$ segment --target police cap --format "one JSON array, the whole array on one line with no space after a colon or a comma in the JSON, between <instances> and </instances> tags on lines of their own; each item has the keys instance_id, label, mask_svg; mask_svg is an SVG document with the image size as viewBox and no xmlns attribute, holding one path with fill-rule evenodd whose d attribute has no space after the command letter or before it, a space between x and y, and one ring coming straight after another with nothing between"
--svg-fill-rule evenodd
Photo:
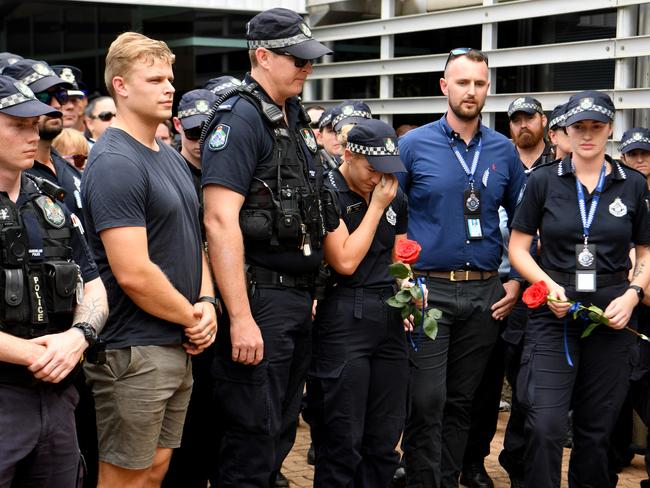
<instances>
[{"instance_id":1,"label":"police cap","mask_svg":"<svg viewBox=\"0 0 650 488\"><path fill-rule=\"evenodd\" d=\"M299 14L291 10L283 8L273 8L258 14L248 22L246 36L249 49L265 48L270 49L280 49L297 58L310 60L315 59L327 54L332 54L331 50L314 39L310 29Z\"/></svg>"},{"instance_id":2,"label":"police cap","mask_svg":"<svg viewBox=\"0 0 650 488\"><path fill-rule=\"evenodd\" d=\"M195 89L184 94L180 100L178 107L178 113L177 115L181 122L182 127L186 130L198 127L207 120L208 114L213 104L219 98L216 94L209 90L203 89Z\"/></svg>"},{"instance_id":3,"label":"police cap","mask_svg":"<svg viewBox=\"0 0 650 488\"><path fill-rule=\"evenodd\" d=\"M606 123L613 121L615 111L615 107L610 97L605 93L594 91L583 91L572 96L567 104L565 116L566 126L569 126L581 120L594 120Z\"/></svg>"},{"instance_id":4,"label":"police cap","mask_svg":"<svg viewBox=\"0 0 650 488\"><path fill-rule=\"evenodd\" d=\"M646 151L650 151L650 130L643 128L633 128L624 132L619 147L619 151L623 154L625 154L636 149L641 149Z\"/></svg>"},{"instance_id":5,"label":"police cap","mask_svg":"<svg viewBox=\"0 0 650 488\"><path fill-rule=\"evenodd\" d=\"M364 155L375 170L384 173L406 172L406 169L400 159L399 154L399 149L397 143L397 136L393 128L381 120L373 119L364 119L358 123L349 131L347 139L347 147L351 152Z\"/></svg>"},{"instance_id":6,"label":"police cap","mask_svg":"<svg viewBox=\"0 0 650 488\"><path fill-rule=\"evenodd\" d=\"M372 119L372 114L368 105L362 101L346 100L334 108L332 120L332 126L334 130L338 132L344 125L351 124L355 124L368 119Z\"/></svg>"},{"instance_id":7,"label":"police cap","mask_svg":"<svg viewBox=\"0 0 650 488\"><path fill-rule=\"evenodd\" d=\"M22 56L8 52L0 52L0 74L2 73L4 68L9 65L14 64L18 61L22 59Z\"/></svg>"},{"instance_id":8,"label":"police cap","mask_svg":"<svg viewBox=\"0 0 650 488\"><path fill-rule=\"evenodd\" d=\"M322 130L324 127L331 126L333 117L334 116L336 107L330 107L325 110L321 115L318 121L318 128Z\"/></svg>"},{"instance_id":9,"label":"police cap","mask_svg":"<svg viewBox=\"0 0 650 488\"><path fill-rule=\"evenodd\" d=\"M82 89L83 85L82 80L83 75L81 70L76 67L68 65L52 65L52 68L58 77L72 85L72 88L67 90L69 96L85 97L86 93Z\"/></svg>"},{"instance_id":10,"label":"police cap","mask_svg":"<svg viewBox=\"0 0 650 488\"><path fill-rule=\"evenodd\" d=\"M22 59L8 66L3 70L3 74L21 81L31 89L35 93L43 92L54 86L59 86L65 89L73 89L72 84L58 77L52 68L44 61L39 61L28 59Z\"/></svg>"},{"instance_id":11,"label":"police cap","mask_svg":"<svg viewBox=\"0 0 650 488\"><path fill-rule=\"evenodd\" d=\"M525 96L524 97L520 97L511 102L508 108L508 117L512 120L513 115L518 112L523 112L532 115L536 113L543 115L543 109L541 103L533 97Z\"/></svg>"},{"instance_id":12,"label":"police cap","mask_svg":"<svg viewBox=\"0 0 650 488\"><path fill-rule=\"evenodd\" d=\"M61 117L62 113L51 106L43 103L37 100L32 90L22 82L14 79L8 76L0 75L0 113L24 118L45 115L52 117Z\"/></svg>"},{"instance_id":13,"label":"police cap","mask_svg":"<svg viewBox=\"0 0 650 488\"><path fill-rule=\"evenodd\" d=\"M561 128L565 127L565 120L566 104L561 104L563 105L558 105L554 108L549 117L549 121L548 128L551 130L556 130L557 128Z\"/></svg>"},{"instance_id":14,"label":"police cap","mask_svg":"<svg viewBox=\"0 0 650 488\"><path fill-rule=\"evenodd\" d=\"M203 85L202 89L209 90L215 94L219 95L233 88L242 84L240 80L234 77L226 75L210 79Z\"/></svg>"}]
</instances>

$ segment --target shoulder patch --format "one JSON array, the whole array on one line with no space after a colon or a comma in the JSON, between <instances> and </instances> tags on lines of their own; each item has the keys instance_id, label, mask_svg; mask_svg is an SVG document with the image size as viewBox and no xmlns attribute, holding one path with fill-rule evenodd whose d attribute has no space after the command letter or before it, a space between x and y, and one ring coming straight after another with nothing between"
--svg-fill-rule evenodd
<instances>
[{"instance_id":1,"label":"shoulder patch","mask_svg":"<svg viewBox=\"0 0 650 488\"><path fill-rule=\"evenodd\" d=\"M62 228L65 223L65 215L62 208L48 196L44 195L41 195L34 200L36 204L41 210L45 220L55 228Z\"/></svg>"},{"instance_id":2,"label":"shoulder patch","mask_svg":"<svg viewBox=\"0 0 650 488\"><path fill-rule=\"evenodd\" d=\"M315 154L318 150L318 146L314 134L310 128L302 128L301 133L302 137L306 145L311 152Z\"/></svg>"},{"instance_id":3,"label":"shoulder patch","mask_svg":"<svg viewBox=\"0 0 650 488\"><path fill-rule=\"evenodd\" d=\"M209 139L208 146L211 151L218 151L223 149L227 146L229 134L231 127L225 124L218 124L215 128L212 134Z\"/></svg>"}]
</instances>

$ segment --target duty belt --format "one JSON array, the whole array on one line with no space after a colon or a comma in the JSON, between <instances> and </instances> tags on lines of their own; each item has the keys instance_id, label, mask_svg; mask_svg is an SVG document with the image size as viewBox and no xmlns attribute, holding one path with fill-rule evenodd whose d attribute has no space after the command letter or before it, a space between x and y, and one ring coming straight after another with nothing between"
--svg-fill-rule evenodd
<instances>
[{"instance_id":1,"label":"duty belt","mask_svg":"<svg viewBox=\"0 0 650 488\"><path fill-rule=\"evenodd\" d=\"M601 274L596 274L596 286L601 287L624 283L627 283L628 274L625 270L613 273ZM544 269L545 273L560 285L575 287L575 273L569 273L546 269Z\"/></svg>"},{"instance_id":2,"label":"duty belt","mask_svg":"<svg viewBox=\"0 0 650 488\"><path fill-rule=\"evenodd\" d=\"M461 270L443 271L434 271L414 270L414 274L428 277L444 279L452 282L465 281L473 281L486 280L498 275L498 271Z\"/></svg>"},{"instance_id":3,"label":"duty belt","mask_svg":"<svg viewBox=\"0 0 650 488\"><path fill-rule=\"evenodd\" d=\"M295 276L274 271L258 266L250 266L249 271L251 272L253 281L257 286L279 288L283 287L301 289L312 290L315 285L315 276L311 274Z\"/></svg>"}]
</instances>

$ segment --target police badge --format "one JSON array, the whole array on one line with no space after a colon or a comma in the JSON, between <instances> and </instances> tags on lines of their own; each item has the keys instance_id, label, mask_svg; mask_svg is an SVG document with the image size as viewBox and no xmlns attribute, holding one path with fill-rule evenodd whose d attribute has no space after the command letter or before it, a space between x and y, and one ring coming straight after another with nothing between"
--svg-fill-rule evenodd
<instances>
[{"instance_id":1,"label":"police badge","mask_svg":"<svg viewBox=\"0 0 650 488\"><path fill-rule=\"evenodd\" d=\"M66 67L62 69L60 74L59 77L65 81L69 82L70 83L75 83L76 81L75 75L71 69Z\"/></svg>"},{"instance_id":2,"label":"police badge","mask_svg":"<svg viewBox=\"0 0 650 488\"><path fill-rule=\"evenodd\" d=\"M62 228L65 223L65 215L62 208L48 196L42 195L33 200L40 209L41 209L44 219L51 225L56 228Z\"/></svg>"},{"instance_id":3,"label":"police badge","mask_svg":"<svg viewBox=\"0 0 650 488\"><path fill-rule=\"evenodd\" d=\"M301 23L299 26L300 30L302 31L304 35L308 37L312 37L312 33L310 29L305 23Z\"/></svg>"},{"instance_id":4,"label":"police badge","mask_svg":"<svg viewBox=\"0 0 650 488\"><path fill-rule=\"evenodd\" d=\"M643 134L639 132L635 132L632 137L634 141L639 141L643 138Z\"/></svg>"},{"instance_id":5,"label":"police badge","mask_svg":"<svg viewBox=\"0 0 650 488\"><path fill-rule=\"evenodd\" d=\"M316 153L318 149L317 143L315 137L313 133L310 129L305 128L301 130L301 135L304 141L308 148L312 153Z\"/></svg>"},{"instance_id":6,"label":"police badge","mask_svg":"<svg viewBox=\"0 0 650 488\"><path fill-rule=\"evenodd\" d=\"M32 67L35 72L43 76L45 76L53 74L53 73L47 66L42 63L35 63Z\"/></svg>"},{"instance_id":7,"label":"police badge","mask_svg":"<svg viewBox=\"0 0 650 488\"><path fill-rule=\"evenodd\" d=\"M396 147L392 139L391 138L387 138L385 142L385 147L388 152L392 154L393 153L395 152L396 148Z\"/></svg>"},{"instance_id":8,"label":"police badge","mask_svg":"<svg viewBox=\"0 0 650 488\"><path fill-rule=\"evenodd\" d=\"M349 116L354 112L354 109L352 105L345 105L341 110L342 114Z\"/></svg>"},{"instance_id":9,"label":"police badge","mask_svg":"<svg viewBox=\"0 0 650 488\"><path fill-rule=\"evenodd\" d=\"M590 109L593 105L594 101L594 99L590 97L586 97L586 98L581 99L579 104L582 109L586 110Z\"/></svg>"},{"instance_id":10,"label":"police badge","mask_svg":"<svg viewBox=\"0 0 650 488\"><path fill-rule=\"evenodd\" d=\"M393 226L395 226L397 221L396 217L397 217L396 213L393 209L391 204L389 206L386 212L386 218L389 224Z\"/></svg>"},{"instance_id":11,"label":"police badge","mask_svg":"<svg viewBox=\"0 0 650 488\"><path fill-rule=\"evenodd\" d=\"M195 104L195 107L197 111L201 113L205 113L208 112L209 108L209 103L205 100L197 100Z\"/></svg>"},{"instance_id":12,"label":"police badge","mask_svg":"<svg viewBox=\"0 0 650 488\"><path fill-rule=\"evenodd\" d=\"M16 81L15 83L14 81L14 86L18 89L21 94L27 98L33 99L35 96L33 92L27 85L20 81Z\"/></svg>"},{"instance_id":13,"label":"police badge","mask_svg":"<svg viewBox=\"0 0 650 488\"><path fill-rule=\"evenodd\" d=\"M627 213L627 208L620 198L621 197L616 197L613 202L609 206L609 210L610 214L616 217L624 217Z\"/></svg>"}]
</instances>

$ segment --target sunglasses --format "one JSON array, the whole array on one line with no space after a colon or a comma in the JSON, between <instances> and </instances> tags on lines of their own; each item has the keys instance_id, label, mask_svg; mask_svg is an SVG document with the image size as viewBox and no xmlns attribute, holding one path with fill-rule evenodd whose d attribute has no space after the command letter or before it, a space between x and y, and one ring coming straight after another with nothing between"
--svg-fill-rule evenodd
<instances>
[{"instance_id":1,"label":"sunglasses","mask_svg":"<svg viewBox=\"0 0 650 488\"><path fill-rule=\"evenodd\" d=\"M445 65L445 69L450 61L458 57L472 54L470 55L476 60L485 62L488 66L488 58L486 54L481 51L477 49L464 47L460 47L451 50L446 61Z\"/></svg>"},{"instance_id":2,"label":"sunglasses","mask_svg":"<svg viewBox=\"0 0 650 488\"><path fill-rule=\"evenodd\" d=\"M88 156L83 154L75 154L73 155L68 155L62 156L63 158L68 160L71 159L76 167L79 168L83 168Z\"/></svg>"},{"instance_id":3,"label":"sunglasses","mask_svg":"<svg viewBox=\"0 0 650 488\"><path fill-rule=\"evenodd\" d=\"M190 129L186 129L184 130L184 134L185 138L191 141L198 141L200 138L202 130L202 126L200 126Z\"/></svg>"},{"instance_id":4,"label":"sunglasses","mask_svg":"<svg viewBox=\"0 0 650 488\"><path fill-rule=\"evenodd\" d=\"M108 111L104 111L102 112L101 112L97 115L91 115L90 118L93 119L99 119L102 121L107 122L112 120L112 118L116 116L116 114L112 112Z\"/></svg>"},{"instance_id":5,"label":"sunglasses","mask_svg":"<svg viewBox=\"0 0 650 488\"><path fill-rule=\"evenodd\" d=\"M287 56L293 58L295 68L302 68L308 64L308 63L315 64L316 59L305 59L299 58L285 51L271 49L270 51L278 55Z\"/></svg>"},{"instance_id":6,"label":"sunglasses","mask_svg":"<svg viewBox=\"0 0 650 488\"><path fill-rule=\"evenodd\" d=\"M36 98L43 103L50 105L53 98L61 105L65 105L69 101L69 97L66 90L59 90L51 92L40 92L35 94Z\"/></svg>"}]
</instances>

